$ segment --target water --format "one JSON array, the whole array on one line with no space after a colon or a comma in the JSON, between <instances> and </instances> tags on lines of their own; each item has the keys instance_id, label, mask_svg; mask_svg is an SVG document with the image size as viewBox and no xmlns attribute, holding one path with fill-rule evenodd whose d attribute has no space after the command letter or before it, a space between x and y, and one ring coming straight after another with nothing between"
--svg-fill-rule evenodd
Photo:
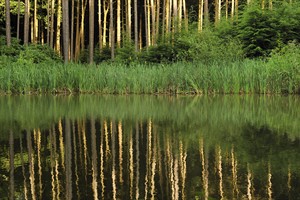
<instances>
[{"instance_id":1,"label":"water","mask_svg":"<svg viewBox=\"0 0 300 200\"><path fill-rule=\"evenodd\" d=\"M300 104L299 97L233 96L172 97L168 96L90 96L8 96L0 97L0 199L176 199L299 199L300 183Z\"/></svg>"}]
</instances>

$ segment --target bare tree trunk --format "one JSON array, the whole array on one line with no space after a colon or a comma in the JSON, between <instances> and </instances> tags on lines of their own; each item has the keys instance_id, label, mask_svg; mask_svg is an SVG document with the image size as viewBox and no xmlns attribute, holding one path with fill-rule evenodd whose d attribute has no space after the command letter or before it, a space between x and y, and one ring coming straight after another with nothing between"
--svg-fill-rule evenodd
<instances>
[{"instance_id":1,"label":"bare tree trunk","mask_svg":"<svg viewBox=\"0 0 300 200\"><path fill-rule=\"evenodd\" d=\"M138 40L138 11L137 4L137 0L134 0L134 30L135 50L137 52L139 51Z\"/></svg>"},{"instance_id":2,"label":"bare tree trunk","mask_svg":"<svg viewBox=\"0 0 300 200\"><path fill-rule=\"evenodd\" d=\"M234 15L235 11L234 13L235 9L235 0L230 0L232 1L231 4L231 19L234 20Z\"/></svg>"},{"instance_id":3,"label":"bare tree trunk","mask_svg":"<svg viewBox=\"0 0 300 200\"><path fill-rule=\"evenodd\" d=\"M53 47L54 43L54 10L55 0L51 0L51 18L50 22L51 20L50 24L51 22L50 31L50 47L53 48L54 46Z\"/></svg>"},{"instance_id":4,"label":"bare tree trunk","mask_svg":"<svg viewBox=\"0 0 300 200\"><path fill-rule=\"evenodd\" d=\"M151 40L152 42L151 37L151 21L150 17L151 13L150 12L150 5L149 0L146 0L147 7L146 5L147 13L147 18L146 16L147 24L147 31L148 39L147 43L148 41L148 46L151 46Z\"/></svg>"},{"instance_id":5,"label":"bare tree trunk","mask_svg":"<svg viewBox=\"0 0 300 200\"><path fill-rule=\"evenodd\" d=\"M94 0L89 0L89 63L91 64L93 63L94 51Z\"/></svg>"},{"instance_id":6,"label":"bare tree trunk","mask_svg":"<svg viewBox=\"0 0 300 200\"><path fill-rule=\"evenodd\" d=\"M151 29L151 34L150 34L152 38L151 39L151 43L153 46L156 42L156 29L155 31L156 25L156 18L155 14L156 16L155 9L154 0L150 0L151 14L151 24L152 22L151 26L152 24Z\"/></svg>"},{"instance_id":7,"label":"bare tree trunk","mask_svg":"<svg viewBox=\"0 0 300 200\"><path fill-rule=\"evenodd\" d=\"M77 9L76 14L77 12L76 21L76 31L75 46L75 53L74 57L77 62L79 56L80 50L80 25L79 27L80 21L80 0L77 0L77 6L76 11Z\"/></svg>"},{"instance_id":8,"label":"bare tree trunk","mask_svg":"<svg viewBox=\"0 0 300 200\"><path fill-rule=\"evenodd\" d=\"M155 31L156 29L156 33L155 36L156 34L156 39L158 38L160 30L160 0L156 0L156 26Z\"/></svg>"},{"instance_id":9,"label":"bare tree trunk","mask_svg":"<svg viewBox=\"0 0 300 200\"><path fill-rule=\"evenodd\" d=\"M99 47L100 53L103 47L102 42L102 7L101 0L98 0L98 19L99 35Z\"/></svg>"},{"instance_id":10,"label":"bare tree trunk","mask_svg":"<svg viewBox=\"0 0 300 200\"><path fill-rule=\"evenodd\" d=\"M229 2L230 1L226 0L225 5L225 14L226 22L228 19L228 6Z\"/></svg>"},{"instance_id":11,"label":"bare tree trunk","mask_svg":"<svg viewBox=\"0 0 300 200\"><path fill-rule=\"evenodd\" d=\"M5 0L6 14L6 36L7 46L11 46L11 29L10 25L11 27L10 23L11 19L10 21L10 2L9 0Z\"/></svg>"},{"instance_id":12,"label":"bare tree trunk","mask_svg":"<svg viewBox=\"0 0 300 200\"><path fill-rule=\"evenodd\" d=\"M205 0L204 5L204 22L205 26L209 26L208 25L210 21L209 16L208 1L209 0Z\"/></svg>"},{"instance_id":13,"label":"bare tree trunk","mask_svg":"<svg viewBox=\"0 0 300 200\"><path fill-rule=\"evenodd\" d=\"M46 38L47 42L47 45L50 45L50 0L47 0L47 40ZM21 0L17 0L19 1Z\"/></svg>"},{"instance_id":14,"label":"bare tree trunk","mask_svg":"<svg viewBox=\"0 0 300 200\"><path fill-rule=\"evenodd\" d=\"M182 23L182 4L183 4L182 0L179 0L178 3L178 25L179 31L181 31Z\"/></svg>"},{"instance_id":15,"label":"bare tree trunk","mask_svg":"<svg viewBox=\"0 0 300 200\"><path fill-rule=\"evenodd\" d=\"M105 48L107 41L107 35L106 37L107 33L107 17L109 10L109 1L104 0L106 1L104 3L104 9L103 7L104 11L103 28L103 45Z\"/></svg>"},{"instance_id":16,"label":"bare tree trunk","mask_svg":"<svg viewBox=\"0 0 300 200\"><path fill-rule=\"evenodd\" d=\"M60 44L61 36L61 31L62 15L62 2L60 2L65 0L58 0L57 11L57 18L56 35L56 39L55 48L57 53L60 54L61 54L61 42Z\"/></svg>"},{"instance_id":17,"label":"bare tree trunk","mask_svg":"<svg viewBox=\"0 0 300 200\"><path fill-rule=\"evenodd\" d=\"M81 13L81 17L80 32L80 36L81 50L85 49L85 30L84 32L85 28L84 30L85 22L85 14L87 3L89 1L85 0L82 0L82 4L81 7L82 5Z\"/></svg>"},{"instance_id":18,"label":"bare tree trunk","mask_svg":"<svg viewBox=\"0 0 300 200\"><path fill-rule=\"evenodd\" d=\"M148 12L147 5L148 7L147 0L144 0L144 7L145 19L144 17L145 23L145 32L146 44L146 48L150 47L149 46L149 41L148 43L150 35L148 32Z\"/></svg>"},{"instance_id":19,"label":"bare tree trunk","mask_svg":"<svg viewBox=\"0 0 300 200\"><path fill-rule=\"evenodd\" d=\"M173 0L173 25L172 23L173 29L173 33L177 32L178 26L177 27L178 17L178 11L177 0Z\"/></svg>"},{"instance_id":20,"label":"bare tree trunk","mask_svg":"<svg viewBox=\"0 0 300 200\"><path fill-rule=\"evenodd\" d=\"M63 33L63 50L64 62L67 63L69 62L69 11L68 0L63 0Z\"/></svg>"},{"instance_id":21,"label":"bare tree trunk","mask_svg":"<svg viewBox=\"0 0 300 200\"><path fill-rule=\"evenodd\" d=\"M221 0L215 0L215 24L218 24L220 20L220 16L221 12L220 14L221 8Z\"/></svg>"},{"instance_id":22,"label":"bare tree trunk","mask_svg":"<svg viewBox=\"0 0 300 200\"><path fill-rule=\"evenodd\" d=\"M187 1L183 0L183 9L184 17L185 31L188 31L188 15L186 7L186 2Z\"/></svg>"},{"instance_id":23,"label":"bare tree trunk","mask_svg":"<svg viewBox=\"0 0 300 200\"><path fill-rule=\"evenodd\" d=\"M131 22L132 24L131 20L132 22L131 17L131 0L127 0L127 15L126 20L127 18L126 22L127 20L126 24L127 22L127 34L128 40L131 40L131 27L132 29Z\"/></svg>"},{"instance_id":24,"label":"bare tree trunk","mask_svg":"<svg viewBox=\"0 0 300 200\"><path fill-rule=\"evenodd\" d=\"M20 36L19 38L20 30L20 0L18 0L18 7L17 22L17 40L19 40Z\"/></svg>"},{"instance_id":25,"label":"bare tree trunk","mask_svg":"<svg viewBox=\"0 0 300 200\"><path fill-rule=\"evenodd\" d=\"M28 45L29 37L29 22L30 6L30 2L29 0L25 0L25 8L24 23L24 45Z\"/></svg>"},{"instance_id":26,"label":"bare tree trunk","mask_svg":"<svg viewBox=\"0 0 300 200\"><path fill-rule=\"evenodd\" d=\"M115 39L114 26L114 22L113 18L114 20L113 9L113 0L110 0L110 28L111 44L111 59L114 60L115 54Z\"/></svg>"},{"instance_id":27,"label":"bare tree trunk","mask_svg":"<svg viewBox=\"0 0 300 200\"><path fill-rule=\"evenodd\" d=\"M168 0L163 0L162 15L162 38L165 39L166 25L166 1Z\"/></svg>"},{"instance_id":28,"label":"bare tree trunk","mask_svg":"<svg viewBox=\"0 0 300 200\"><path fill-rule=\"evenodd\" d=\"M235 0L235 11L236 21L238 18L238 12L239 0Z\"/></svg>"},{"instance_id":29,"label":"bare tree trunk","mask_svg":"<svg viewBox=\"0 0 300 200\"><path fill-rule=\"evenodd\" d=\"M121 1L119 0L117 0L117 26L116 24L117 28L117 46L120 47L121 43Z\"/></svg>"},{"instance_id":30,"label":"bare tree trunk","mask_svg":"<svg viewBox=\"0 0 300 200\"><path fill-rule=\"evenodd\" d=\"M70 59L73 60L74 56L74 13L75 1L73 0L72 0L71 4L72 2L71 8L72 6L71 11L71 37L70 41L71 39L70 44Z\"/></svg>"},{"instance_id":31,"label":"bare tree trunk","mask_svg":"<svg viewBox=\"0 0 300 200\"><path fill-rule=\"evenodd\" d=\"M36 44L38 39L38 26L37 11L37 0L34 0L34 11L33 26L33 43Z\"/></svg>"},{"instance_id":32,"label":"bare tree trunk","mask_svg":"<svg viewBox=\"0 0 300 200\"><path fill-rule=\"evenodd\" d=\"M199 4L198 17L198 32L202 32L203 28L203 10L204 2L203 0L199 0Z\"/></svg>"}]
</instances>

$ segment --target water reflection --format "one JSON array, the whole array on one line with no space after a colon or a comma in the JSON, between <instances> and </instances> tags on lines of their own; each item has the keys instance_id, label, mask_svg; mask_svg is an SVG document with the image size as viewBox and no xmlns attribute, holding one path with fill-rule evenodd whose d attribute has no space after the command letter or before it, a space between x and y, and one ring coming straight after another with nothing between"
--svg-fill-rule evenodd
<instances>
[{"instance_id":1,"label":"water reflection","mask_svg":"<svg viewBox=\"0 0 300 200\"><path fill-rule=\"evenodd\" d=\"M219 127L219 132L215 133L210 132L197 118L192 119L187 117L186 125L163 118L159 119L151 115L146 118L115 118L88 113L87 117L74 117L62 116L52 120L47 127L26 128L18 130L12 128L8 133L7 139L2 139L0 144L1 174L0 198L19 199L154 199L297 199L300 188L300 140L296 135L281 131L281 127L273 127L266 123L262 125L250 122L243 122L237 127L232 126L228 121L231 117L225 117L228 127ZM293 126L289 130L299 129ZM217 130L215 126L211 129Z\"/></svg>"}]
</instances>

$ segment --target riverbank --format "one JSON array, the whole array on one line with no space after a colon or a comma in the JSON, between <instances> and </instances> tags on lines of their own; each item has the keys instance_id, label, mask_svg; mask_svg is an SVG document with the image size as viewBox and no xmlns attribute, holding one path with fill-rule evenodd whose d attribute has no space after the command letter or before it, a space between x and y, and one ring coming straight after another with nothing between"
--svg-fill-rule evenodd
<instances>
[{"instance_id":1,"label":"riverbank","mask_svg":"<svg viewBox=\"0 0 300 200\"><path fill-rule=\"evenodd\" d=\"M247 59L227 64L212 64L208 65L197 62L181 62L170 64L132 64L128 65L117 63L108 63L97 65L88 65L72 64L64 65L59 63L55 64L39 63L41 64L21 64L16 62L8 64L0 68L0 89L1 93L10 94L47 93L89 93L112 94L255 94L299 94L300 90L300 61L297 54L295 57L290 56L278 55L266 60L253 60Z\"/></svg>"}]
</instances>

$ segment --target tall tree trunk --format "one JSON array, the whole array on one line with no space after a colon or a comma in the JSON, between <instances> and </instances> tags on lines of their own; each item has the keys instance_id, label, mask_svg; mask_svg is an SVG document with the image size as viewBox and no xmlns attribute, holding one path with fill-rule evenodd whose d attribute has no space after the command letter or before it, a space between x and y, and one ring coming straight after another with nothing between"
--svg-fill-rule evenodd
<instances>
[{"instance_id":1,"label":"tall tree trunk","mask_svg":"<svg viewBox=\"0 0 300 200\"><path fill-rule=\"evenodd\" d=\"M151 17L150 9L150 5L149 0L146 0L147 7L146 5L147 13L147 18L146 16L147 24L147 31L148 39L147 43L148 41L148 46L151 46L152 41L151 38L151 21L150 17Z\"/></svg>"},{"instance_id":2,"label":"tall tree trunk","mask_svg":"<svg viewBox=\"0 0 300 200\"><path fill-rule=\"evenodd\" d=\"M188 31L188 15L186 7L186 2L187 1L183 0L183 11L184 17L185 31Z\"/></svg>"},{"instance_id":3,"label":"tall tree trunk","mask_svg":"<svg viewBox=\"0 0 300 200\"><path fill-rule=\"evenodd\" d=\"M231 19L234 20L235 6L235 0L231 0Z\"/></svg>"},{"instance_id":4,"label":"tall tree trunk","mask_svg":"<svg viewBox=\"0 0 300 200\"><path fill-rule=\"evenodd\" d=\"M50 47L53 48L54 48L54 12L55 12L54 10L55 0L51 0L51 20L50 24L51 22L50 29Z\"/></svg>"},{"instance_id":5,"label":"tall tree trunk","mask_svg":"<svg viewBox=\"0 0 300 200\"><path fill-rule=\"evenodd\" d=\"M91 64L93 63L94 51L94 0L89 0L89 63Z\"/></svg>"},{"instance_id":6,"label":"tall tree trunk","mask_svg":"<svg viewBox=\"0 0 300 200\"><path fill-rule=\"evenodd\" d=\"M18 7L17 22L17 40L21 39L20 38L19 36L20 32L20 0L18 0Z\"/></svg>"},{"instance_id":7,"label":"tall tree trunk","mask_svg":"<svg viewBox=\"0 0 300 200\"><path fill-rule=\"evenodd\" d=\"M178 25L179 31L181 31L182 23L182 4L183 4L182 0L179 0L178 3Z\"/></svg>"},{"instance_id":8,"label":"tall tree trunk","mask_svg":"<svg viewBox=\"0 0 300 200\"><path fill-rule=\"evenodd\" d=\"M176 22L178 21L178 11L177 0L173 0L173 33L175 33L177 31L178 27Z\"/></svg>"},{"instance_id":9,"label":"tall tree trunk","mask_svg":"<svg viewBox=\"0 0 300 200\"><path fill-rule=\"evenodd\" d=\"M75 7L74 3L75 5L75 0L72 0L71 11L71 37L70 41L71 39L70 44L70 59L73 60L74 56L74 14L75 16L74 12L75 8L73 7Z\"/></svg>"},{"instance_id":10,"label":"tall tree trunk","mask_svg":"<svg viewBox=\"0 0 300 200\"><path fill-rule=\"evenodd\" d=\"M68 0L63 0L63 5L62 3L63 9L63 50L64 62L67 63L69 62L69 11Z\"/></svg>"},{"instance_id":11,"label":"tall tree trunk","mask_svg":"<svg viewBox=\"0 0 300 200\"><path fill-rule=\"evenodd\" d=\"M127 12L126 23L127 29L126 27L127 32L127 36L129 41L131 40L131 27L132 29L131 22L132 24L131 15L131 0L127 0Z\"/></svg>"},{"instance_id":12,"label":"tall tree trunk","mask_svg":"<svg viewBox=\"0 0 300 200\"><path fill-rule=\"evenodd\" d=\"M111 45L111 59L114 60L115 54L115 40L114 25L114 21L113 6L113 0L110 0L110 29Z\"/></svg>"},{"instance_id":13,"label":"tall tree trunk","mask_svg":"<svg viewBox=\"0 0 300 200\"><path fill-rule=\"evenodd\" d=\"M229 1L227 0L225 2L225 14L226 22L228 19L228 7Z\"/></svg>"},{"instance_id":14,"label":"tall tree trunk","mask_svg":"<svg viewBox=\"0 0 300 200\"><path fill-rule=\"evenodd\" d=\"M80 31L80 43L81 47L80 51L81 50L85 49L85 30L84 32L85 28L84 29L85 25L85 14L87 3L89 1L85 0L82 0L82 5L81 5L82 7L81 12L81 16Z\"/></svg>"},{"instance_id":15,"label":"tall tree trunk","mask_svg":"<svg viewBox=\"0 0 300 200\"><path fill-rule=\"evenodd\" d=\"M25 0L25 8L24 23L24 45L28 45L29 39L29 22L30 6L30 2L29 0Z\"/></svg>"},{"instance_id":16,"label":"tall tree trunk","mask_svg":"<svg viewBox=\"0 0 300 200\"><path fill-rule=\"evenodd\" d=\"M47 40L46 38L47 42L47 45L50 45L50 0L47 0ZM21 0L17 0L19 1Z\"/></svg>"},{"instance_id":17,"label":"tall tree trunk","mask_svg":"<svg viewBox=\"0 0 300 200\"><path fill-rule=\"evenodd\" d=\"M215 24L218 24L220 20L221 10L221 0L215 0Z\"/></svg>"},{"instance_id":18,"label":"tall tree trunk","mask_svg":"<svg viewBox=\"0 0 300 200\"><path fill-rule=\"evenodd\" d=\"M204 0L204 25L207 26L208 26L210 21L209 16L208 0Z\"/></svg>"},{"instance_id":19,"label":"tall tree trunk","mask_svg":"<svg viewBox=\"0 0 300 200\"><path fill-rule=\"evenodd\" d=\"M36 44L38 39L38 25L37 12L37 8L38 10L37 5L37 0L34 0L34 11L33 26L33 43Z\"/></svg>"},{"instance_id":20,"label":"tall tree trunk","mask_svg":"<svg viewBox=\"0 0 300 200\"><path fill-rule=\"evenodd\" d=\"M157 36L156 39L158 38L160 31L160 0L156 0L156 26L155 31L156 29L156 33L155 35Z\"/></svg>"},{"instance_id":21,"label":"tall tree trunk","mask_svg":"<svg viewBox=\"0 0 300 200\"><path fill-rule=\"evenodd\" d=\"M150 33L151 37L151 45L154 45L156 42L156 32L155 27L156 29L156 17L154 0L150 0L151 14L151 35Z\"/></svg>"},{"instance_id":22,"label":"tall tree trunk","mask_svg":"<svg viewBox=\"0 0 300 200\"><path fill-rule=\"evenodd\" d=\"M117 22L116 26L117 32L117 46L120 47L121 43L121 0L117 0Z\"/></svg>"},{"instance_id":23,"label":"tall tree trunk","mask_svg":"<svg viewBox=\"0 0 300 200\"><path fill-rule=\"evenodd\" d=\"M103 46L105 47L107 44L107 18L109 10L109 1L107 0L105 0L103 6L104 12L103 27Z\"/></svg>"},{"instance_id":24,"label":"tall tree trunk","mask_svg":"<svg viewBox=\"0 0 300 200\"><path fill-rule=\"evenodd\" d=\"M164 41L165 38L166 26L166 1L168 0L163 0L162 15L162 30L161 32L163 33L161 35Z\"/></svg>"},{"instance_id":25,"label":"tall tree trunk","mask_svg":"<svg viewBox=\"0 0 300 200\"><path fill-rule=\"evenodd\" d=\"M199 5L198 10L199 8L198 13L198 32L201 32L203 29L203 10L204 2L203 0L199 0Z\"/></svg>"},{"instance_id":26,"label":"tall tree trunk","mask_svg":"<svg viewBox=\"0 0 300 200\"><path fill-rule=\"evenodd\" d=\"M57 19L56 36L56 41L55 48L57 53L60 54L61 54L61 42L60 44L61 38L61 31L62 15L62 2L60 2L65 0L58 0L57 11Z\"/></svg>"},{"instance_id":27,"label":"tall tree trunk","mask_svg":"<svg viewBox=\"0 0 300 200\"><path fill-rule=\"evenodd\" d=\"M74 57L75 61L77 61L79 56L80 50L80 24L79 26L80 22L80 2L82 1L78 0L77 0L76 13L76 30L75 47L75 53Z\"/></svg>"},{"instance_id":28,"label":"tall tree trunk","mask_svg":"<svg viewBox=\"0 0 300 200\"><path fill-rule=\"evenodd\" d=\"M135 46L135 50L137 53L139 49L138 42L138 11L137 4L137 0L134 0L134 36Z\"/></svg>"},{"instance_id":29,"label":"tall tree trunk","mask_svg":"<svg viewBox=\"0 0 300 200\"><path fill-rule=\"evenodd\" d=\"M98 0L98 19L99 35L99 47L100 53L103 47L102 42L102 7L101 0Z\"/></svg>"},{"instance_id":30,"label":"tall tree trunk","mask_svg":"<svg viewBox=\"0 0 300 200\"><path fill-rule=\"evenodd\" d=\"M147 6L148 8L147 0L144 0L144 7L145 19L144 17L145 23L145 34L146 44L146 48L150 47L149 46L149 40L150 34L148 32L149 27L148 26L148 11Z\"/></svg>"},{"instance_id":31,"label":"tall tree trunk","mask_svg":"<svg viewBox=\"0 0 300 200\"><path fill-rule=\"evenodd\" d=\"M236 20L238 20L238 12L239 0L235 0L235 12Z\"/></svg>"},{"instance_id":32,"label":"tall tree trunk","mask_svg":"<svg viewBox=\"0 0 300 200\"><path fill-rule=\"evenodd\" d=\"M11 29L10 25L11 27L10 23L11 19L10 21L10 2L9 0L5 0L6 14L6 36L7 46L11 46Z\"/></svg>"}]
</instances>

